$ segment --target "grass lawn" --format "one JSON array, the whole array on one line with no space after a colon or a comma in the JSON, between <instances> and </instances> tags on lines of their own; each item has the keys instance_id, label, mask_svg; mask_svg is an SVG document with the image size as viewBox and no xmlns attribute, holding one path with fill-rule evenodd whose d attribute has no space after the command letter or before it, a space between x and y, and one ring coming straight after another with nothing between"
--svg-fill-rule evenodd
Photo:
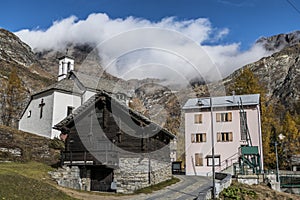
<instances>
[{"instance_id":1,"label":"grass lawn","mask_svg":"<svg viewBox=\"0 0 300 200\"><path fill-rule=\"evenodd\" d=\"M38 200L43 200L50 199L57 200L62 199L67 200L71 200L73 199L50 184L50 179L47 173L52 169L47 165L35 162L30 162L28 163L0 163L0 200L16 199L29 200L33 199Z\"/></svg>"},{"instance_id":2,"label":"grass lawn","mask_svg":"<svg viewBox=\"0 0 300 200\"><path fill-rule=\"evenodd\" d=\"M145 193L146 194L154 192L152 191L157 191L162 189L168 186L176 183L180 181L181 180L175 177L172 177L172 179L165 181L162 182L155 185L151 185L151 186L140 189L135 191L135 194Z\"/></svg>"}]
</instances>

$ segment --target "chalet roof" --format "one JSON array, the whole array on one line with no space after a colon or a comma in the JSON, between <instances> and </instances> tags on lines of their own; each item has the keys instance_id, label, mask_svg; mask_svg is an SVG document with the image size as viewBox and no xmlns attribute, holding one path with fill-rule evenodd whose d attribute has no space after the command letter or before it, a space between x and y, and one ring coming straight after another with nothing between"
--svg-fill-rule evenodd
<instances>
[{"instance_id":1,"label":"chalet roof","mask_svg":"<svg viewBox=\"0 0 300 200\"><path fill-rule=\"evenodd\" d=\"M253 105L259 105L259 101L260 95L258 94L251 94L247 95L238 95L226 96L214 97L197 98L193 98L188 100L183 107L183 109L187 109L204 108L209 108L211 107L210 102L210 98L212 99L212 104L214 108L221 107L238 107L242 102L243 106Z\"/></svg>"},{"instance_id":2,"label":"chalet roof","mask_svg":"<svg viewBox=\"0 0 300 200\"><path fill-rule=\"evenodd\" d=\"M35 95L51 90L56 90L61 91L68 92L76 94L82 94L83 91L81 90L80 89L76 83L75 85L75 81L70 79L64 79L62 80L57 82L33 94L34 95Z\"/></svg>"},{"instance_id":3,"label":"chalet roof","mask_svg":"<svg viewBox=\"0 0 300 200\"><path fill-rule=\"evenodd\" d=\"M105 91L109 93L121 93L128 94L128 88L125 87L124 84L116 82L115 80L111 80L107 78L103 77L94 76L83 73L82 72L72 71L71 73L82 83L84 87L97 91Z\"/></svg>"},{"instance_id":4,"label":"chalet roof","mask_svg":"<svg viewBox=\"0 0 300 200\"><path fill-rule=\"evenodd\" d=\"M54 126L54 129L61 130L76 119L78 117L85 111L94 106L103 96L111 99L111 101L117 105L127 113L131 115L148 124L150 123L162 131L173 139L174 137L175 139L175 135L174 135L163 128L138 112L135 111L130 108L123 103L119 101L112 96L108 93L104 91L101 91L88 99L86 102L79 107L71 114Z\"/></svg>"}]
</instances>

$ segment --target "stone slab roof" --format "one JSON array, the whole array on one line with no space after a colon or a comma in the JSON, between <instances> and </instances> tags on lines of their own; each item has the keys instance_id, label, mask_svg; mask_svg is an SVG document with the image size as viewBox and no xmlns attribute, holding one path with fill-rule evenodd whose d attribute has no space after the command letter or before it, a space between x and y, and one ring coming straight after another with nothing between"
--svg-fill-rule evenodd
<instances>
[{"instance_id":1,"label":"stone slab roof","mask_svg":"<svg viewBox=\"0 0 300 200\"><path fill-rule=\"evenodd\" d=\"M124 81L120 80L119 82L114 81L116 80L111 80L107 78L100 76L94 76L83 73L81 72L73 71L71 72L83 85L83 86L89 89L95 90L98 91L105 91L109 93L123 93L128 95L129 89L124 85Z\"/></svg>"},{"instance_id":2,"label":"stone slab roof","mask_svg":"<svg viewBox=\"0 0 300 200\"><path fill-rule=\"evenodd\" d=\"M45 92L45 91L54 90L62 91L77 94L82 94L83 92L78 86L75 82L74 80L68 79L64 79L62 80L57 82L33 94L34 95L36 95Z\"/></svg>"},{"instance_id":3,"label":"stone slab roof","mask_svg":"<svg viewBox=\"0 0 300 200\"><path fill-rule=\"evenodd\" d=\"M141 114L133 110L127 106L123 103L119 101L105 91L102 91L89 98L86 102L79 107L71 114L54 126L54 129L60 130L64 130L62 129L72 122L84 112L92 107L103 97L109 98L113 104L114 103L116 105L125 112L137 118L143 122L153 125L157 128L161 130L167 135L173 139L175 138L175 135L174 135L154 122L153 122L149 119Z\"/></svg>"}]
</instances>

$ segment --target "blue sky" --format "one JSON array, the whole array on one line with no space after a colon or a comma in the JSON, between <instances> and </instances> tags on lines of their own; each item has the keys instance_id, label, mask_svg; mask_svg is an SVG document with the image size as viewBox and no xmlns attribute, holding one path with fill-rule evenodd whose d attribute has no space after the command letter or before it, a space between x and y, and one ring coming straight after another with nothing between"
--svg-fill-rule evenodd
<instances>
[{"instance_id":1,"label":"blue sky","mask_svg":"<svg viewBox=\"0 0 300 200\"><path fill-rule=\"evenodd\" d=\"M178 19L185 19L208 18L214 27L219 28L229 28L229 34L219 42L223 43L240 42L243 49L248 48L259 36L269 36L281 33L285 33L300 29L299 27L300 15L286 0L56 0L48 1L28 0L24 1L18 0L1 1L0 14L0 26L14 32L23 29L46 29L51 26L54 21L63 19L73 15L77 16L80 19L85 19L90 13L105 13L111 18L124 18L131 16L147 19L151 21L158 21L165 17L174 16ZM288 0L293 4L300 9L300 2L293 0Z\"/></svg>"},{"instance_id":2,"label":"blue sky","mask_svg":"<svg viewBox=\"0 0 300 200\"><path fill-rule=\"evenodd\" d=\"M187 55L196 62L196 70L202 71L202 76L211 76L213 69L217 67L220 77L209 77L213 80L219 79L228 75L237 69L245 65L256 61L263 57L270 55L275 52L268 52L260 44L254 44L257 39L263 36L268 36L300 30L300 2L295 0L64 0L40 1L28 0L24 1L10 0L1 2L0 13L0 26L13 32L36 51L40 50L55 49L63 50L71 42L100 44L104 41L110 41L105 50L97 47L101 51L102 65L111 61L112 56L125 46L135 48L134 44L138 43L140 47L149 44L144 31L134 32L122 41L118 43L114 43L113 37L137 29L152 27L161 28L161 32L153 31L151 36L153 44L172 50L181 49L183 54ZM174 56L162 54L153 50L132 53L131 49L127 49L131 56L121 58L112 66L107 71L115 75L126 79L133 78L144 78L148 77L163 78L170 77L170 70L180 76L184 73L188 77L192 77L195 73L195 68L188 69L182 61L174 62ZM191 39L203 49L199 52L191 50L195 47L191 43L187 44L184 38L179 42L176 33L170 33L169 37L164 38L165 29L176 31ZM210 60L210 64L199 59L205 55ZM159 64L153 68L147 65L154 61ZM171 41L167 46L164 39ZM165 70L160 70L163 66L167 66Z\"/></svg>"}]
</instances>

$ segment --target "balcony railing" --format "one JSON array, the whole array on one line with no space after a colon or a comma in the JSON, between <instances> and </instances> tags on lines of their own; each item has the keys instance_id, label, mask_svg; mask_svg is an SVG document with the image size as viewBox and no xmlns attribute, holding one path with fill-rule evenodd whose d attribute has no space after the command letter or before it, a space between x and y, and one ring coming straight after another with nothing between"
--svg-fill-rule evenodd
<instances>
[{"instance_id":1,"label":"balcony railing","mask_svg":"<svg viewBox=\"0 0 300 200\"><path fill-rule=\"evenodd\" d=\"M65 165L104 165L115 166L117 167L119 163L119 155L117 151L104 151L100 150L102 151L94 151L90 152L86 151L64 151L62 157L62 164Z\"/></svg>"}]
</instances>

